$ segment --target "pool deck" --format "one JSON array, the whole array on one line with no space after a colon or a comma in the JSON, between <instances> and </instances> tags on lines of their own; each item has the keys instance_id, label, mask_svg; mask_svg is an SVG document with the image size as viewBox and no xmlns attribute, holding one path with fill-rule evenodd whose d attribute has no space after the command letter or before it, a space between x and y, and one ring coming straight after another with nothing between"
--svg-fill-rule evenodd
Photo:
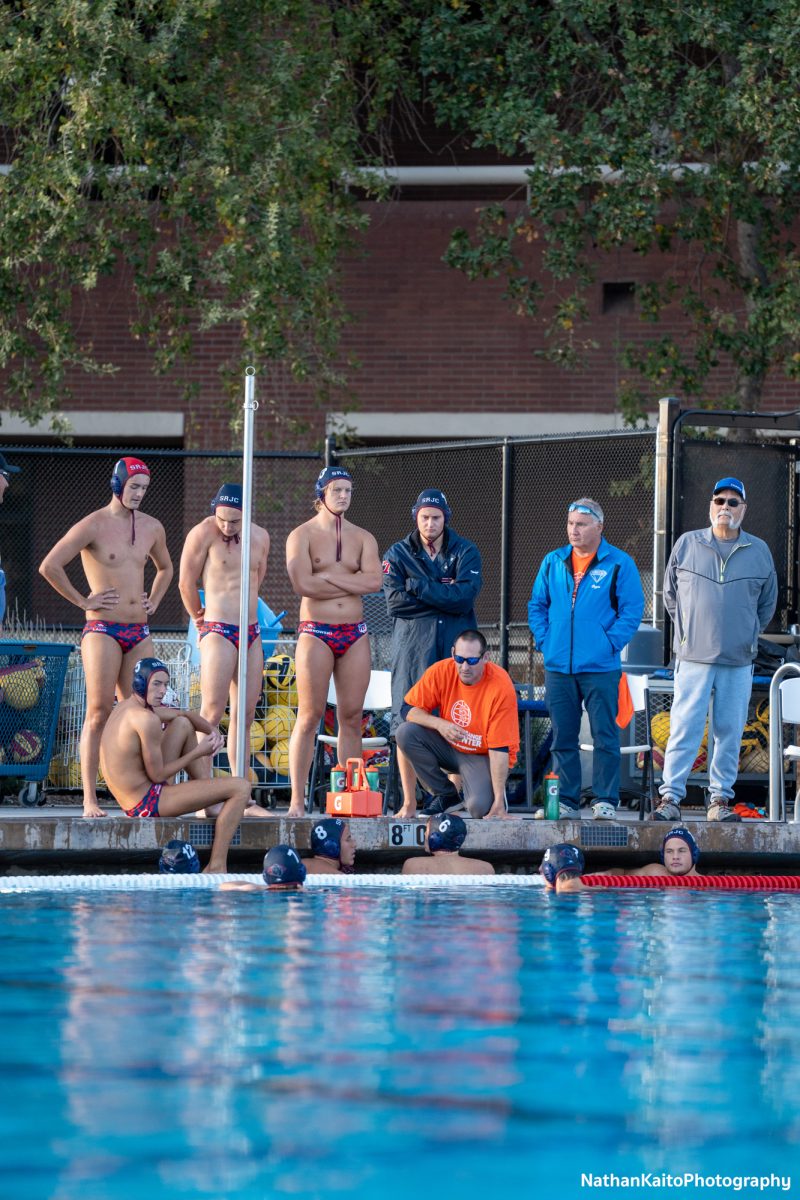
<instances>
[{"instance_id":1,"label":"pool deck","mask_svg":"<svg viewBox=\"0 0 800 1200\"><path fill-rule=\"evenodd\" d=\"M214 823L192 817L134 821L120 815L111 801L108 817L84 820L80 806L62 801L51 806L31 808L0 805L0 874L57 869L80 874L101 864L107 869L129 870L132 863L151 870L155 853L173 837L192 842L201 852L210 845ZM623 809L617 822L594 822L586 809L582 820L541 821L526 813L503 820L469 820L465 851L492 861L499 870L522 871L536 870L545 847L560 840L580 845L590 866L634 866L653 859L660 849L666 828L663 822L639 821L636 813ZM800 822L773 823L763 820L746 820L739 823L707 823L701 809L686 809L682 821L692 830L701 848L705 869L762 872L800 873ZM305 851L308 847L310 830L320 814L290 821L277 809L268 819L244 819L231 845L231 869L237 870L245 860L254 868L267 849L281 842ZM421 838L414 822L399 823L391 817L349 820L358 853L357 866L397 868Z\"/></svg>"}]
</instances>

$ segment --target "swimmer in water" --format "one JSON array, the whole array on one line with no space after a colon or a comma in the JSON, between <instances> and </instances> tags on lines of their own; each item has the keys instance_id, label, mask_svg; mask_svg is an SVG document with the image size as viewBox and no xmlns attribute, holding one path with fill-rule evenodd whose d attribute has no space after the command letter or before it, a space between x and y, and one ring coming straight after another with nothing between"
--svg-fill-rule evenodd
<instances>
[{"instance_id":1,"label":"swimmer in water","mask_svg":"<svg viewBox=\"0 0 800 1200\"><path fill-rule=\"evenodd\" d=\"M668 831L663 840L658 863L652 863L634 868L610 868L600 872L585 873L583 855L577 848L568 844L557 845L547 850L540 870L549 886L557 891L574 892L585 890L585 886L581 880L581 875L658 876L698 876L697 865L701 853L692 834L685 827L681 826ZM575 854L580 856L578 869Z\"/></svg>"},{"instance_id":2,"label":"swimmer in water","mask_svg":"<svg viewBox=\"0 0 800 1200\"><path fill-rule=\"evenodd\" d=\"M264 858L263 871L264 885L255 884L245 881L227 881L221 884L221 890L252 892L279 891L296 891L301 889L306 877L306 868L296 851L291 847L279 844L271 849Z\"/></svg>"},{"instance_id":3,"label":"swimmer in water","mask_svg":"<svg viewBox=\"0 0 800 1200\"><path fill-rule=\"evenodd\" d=\"M353 874L356 848L348 825L342 818L328 817L318 821L312 829L310 836L310 847L314 852L314 856L303 861L309 874Z\"/></svg>"},{"instance_id":4,"label":"swimmer in water","mask_svg":"<svg viewBox=\"0 0 800 1200\"><path fill-rule=\"evenodd\" d=\"M585 890L580 878L583 872L585 863L583 854L579 848L569 843L558 843L546 850L539 870L545 881L546 889L558 892L572 892Z\"/></svg>"},{"instance_id":5,"label":"swimmer in water","mask_svg":"<svg viewBox=\"0 0 800 1200\"><path fill-rule=\"evenodd\" d=\"M426 849L431 857L425 858L411 857L406 859L403 865L402 874L449 875L495 875L494 867L485 860L461 857L460 850L467 836L467 824L461 817L452 813L433 815L428 821L426 831Z\"/></svg>"},{"instance_id":6,"label":"swimmer in water","mask_svg":"<svg viewBox=\"0 0 800 1200\"><path fill-rule=\"evenodd\" d=\"M325 708L331 675L336 683L340 761L362 756L361 727L364 697L370 680L371 660L367 628L363 618L362 596L380 591L382 574L377 542L370 533L344 519L352 499L353 477L341 467L327 467L316 480L316 515L290 533L286 547L287 569L294 592L301 597L297 646L295 655L299 713L290 740L289 767L292 789L288 818L305 816L305 791L314 750L315 737Z\"/></svg>"},{"instance_id":7,"label":"swimmer in water","mask_svg":"<svg viewBox=\"0 0 800 1200\"><path fill-rule=\"evenodd\" d=\"M159 864L159 872L163 874L196 874L200 872L200 861L194 848L190 843L179 840L170 840L166 845L160 857Z\"/></svg>"},{"instance_id":8,"label":"swimmer in water","mask_svg":"<svg viewBox=\"0 0 800 1200\"><path fill-rule=\"evenodd\" d=\"M134 666L138 660L155 655L148 623L164 597L174 572L167 548L164 528L158 520L139 511L150 482L150 469L139 458L125 457L116 462L110 483L113 496L109 504L78 521L56 544L38 567L41 574L60 595L85 612L87 619L81 635L81 654L86 686L86 713L80 739L80 754L84 817L101 817L106 815L97 802L96 790L101 736L116 697L120 702L130 696ZM86 596L69 579L65 569L79 554L90 591ZM148 559L157 568L149 594L145 589L144 573Z\"/></svg>"}]
</instances>

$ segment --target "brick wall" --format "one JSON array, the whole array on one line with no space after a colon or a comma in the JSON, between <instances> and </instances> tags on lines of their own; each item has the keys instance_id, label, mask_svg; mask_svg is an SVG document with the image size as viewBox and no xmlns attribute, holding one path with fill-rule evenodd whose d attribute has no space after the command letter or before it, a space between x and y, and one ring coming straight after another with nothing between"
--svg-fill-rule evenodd
<instances>
[{"instance_id":1,"label":"brick wall","mask_svg":"<svg viewBox=\"0 0 800 1200\"><path fill-rule=\"evenodd\" d=\"M471 283L441 262L452 227L473 224L480 201L461 198L365 205L372 220L364 238L364 253L353 254L343 266L343 294L354 319L344 332L343 353L357 357L362 367L351 376L353 405L362 411L534 411L612 412L621 375L619 345L648 337L656 329L679 335L683 322L676 306L657 327L642 325L634 312L602 313L602 282L643 281L656 278L665 266L663 257L644 258L626 250L596 258L598 278L590 301L591 326L577 333L598 343L580 370L566 371L535 358L534 351L543 346L542 325L513 314L502 299L502 282L493 279ZM74 377L75 407L141 409L146 433L146 412L180 408L186 410L185 446L197 448L228 448L231 407L219 380L218 367L235 344L232 331L203 336L192 362L171 378L154 377L147 348L129 336L130 301L125 275L103 282L91 297L82 297L76 315L82 336L91 341L99 358L112 358L121 368L114 377ZM324 415L308 388L300 388L281 370L259 374L256 393L262 406L257 424L258 449L283 448L293 443L285 418L307 423L299 444L311 446L323 433ZM769 380L764 409L800 408L800 387L776 376ZM181 388L195 383L198 395L185 405ZM417 426L420 436L436 436L423 417ZM526 247L533 270L538 245ZM329 403L332 410L346 406L340 396ZM686 257L682 268L688 273L695 265Z\"/></svg>"}]
</instances>

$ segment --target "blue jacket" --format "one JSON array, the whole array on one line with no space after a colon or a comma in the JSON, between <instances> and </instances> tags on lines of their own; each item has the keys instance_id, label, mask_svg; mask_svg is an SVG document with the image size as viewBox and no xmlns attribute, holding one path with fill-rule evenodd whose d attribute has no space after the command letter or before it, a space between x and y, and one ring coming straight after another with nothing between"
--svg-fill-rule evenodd
<instances>
[{"instance_id":1,"label":"blue jacket","mask_svg":"<svg viewBox=\"0 0 800 1200\"><path fill-rule=\"evenodd\" d=\"M460 631L476 627L475 601L482 586L481 555L474 544L447 526L440 551L434 560L429 557L416 530L389 548L383 559L383 585L389 613L393 619L392 666L393 726L397 724L405 695L433 663L449 657L452 645Z\"/></svg>"},{"instance_id":2,"label":"blue jacket","mask_svg":"<svg viewBox=\"0 0 800 1200\"><path fill-rule=\"evenodd\" d=\"M534 584L528 607L529 624L547 669L560 673L603 672L620 669L620 652L637 630L643 613L644 599L638 570L632 558L602 538L595 556L578 589L574 608L572 602L574 580L571 561L572 547L567 545L548 554L543 561Z\"/></svg>"}]
</instances>

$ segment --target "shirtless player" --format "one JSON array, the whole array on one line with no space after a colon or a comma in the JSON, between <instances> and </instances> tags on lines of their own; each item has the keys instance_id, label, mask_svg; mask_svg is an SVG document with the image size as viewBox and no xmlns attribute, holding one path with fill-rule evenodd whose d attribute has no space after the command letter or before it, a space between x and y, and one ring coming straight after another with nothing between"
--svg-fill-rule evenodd
<instances>
[{"instance_id":1,"label":"shirtless player","mask_svg":"<svg viewBox=\"0 0 800 1200\"><path fill-rule=\"evenodd\" d=\"M139 511L150 481L150 469L139 459L127 456L116 463L111 480L112 502L77 522L49 552L38 570L58 593L86 612L87 620L81 635L81 653L86 685L86 713L80 741L84 817L101 817L107 815L97 804L96 785L101 735L116 696L121 700L131 695L131 683L135 661L154 653L147 620L157 609L171 581L174 570L167 550L164 528L158 520ZM65 569L79 553L90 592L86 597L70 582ZM149 595L144 588L144 569L149 558L157 569Z\"/></svg>"},{"instance_id":2,"label":"shirtless player","mask_svg":"<svg viewBox=\"0 0 800 1200\"><path fill-rule=\"evenodd\" d=\"M287 817L304 817L305 788L313 755L315 736L325 707L331 674L336 682L340 761L362 755L361 730L364 697L370 678L371 660L367 629L363 619L362 596L381 590L381 566L375 537L344 519L352 497L352 477L344 468L328 467L321 472L316 482L316 516L293 530L286 541L287 569L294 592L302 597L296 654L298 717L290 740L289 767L293 791Z\"/></svg>"},{"instance_id":3,"label":"shirtless player","mask_svg":"<svg viewBox=\"0 0 800 1200\"><path fill-rule=\"evenodd\" d=\"M210 859L205 873L224 873L227 868L227 852L250 794L249 784L244 780L229 777L213 780L198 777L201 760L214 754L222 744L222 735L198 714L161 706L169 683L168 669L160 660L150 657L137 660L132 679L132 695L115 706L103 730L100 753L103 772L112 794L130 818L174 817L193 812L208 803L221 802L221 813L216 822ZM183 769L193 778L189 782L177 784L167 782ZM197 742L196 731L206 735Z\"/></svg>"},{"instance_id":4,"label":"shirtless player","mask_svg":"<svg viewBox=\"0 0 800 1200\"><path fill-rule=\"evenodd\" d=\"M201 715L216 728L223 715L226 702L230 697L230 721L227 740L228 756L232 774L237 774L236 753L237 738L240 593L242 514L243 503L241 484L223 483L212 502L213 514L191 529L186 539L180 563L179 588L184 606L197 627L201 662ZM257 617L258 593L265 576L270 543L269 533L261 527L251 523L246 716L246 728L250 729L261 689L263 672L263 649ZM251 796L247 816L267 817L268 813ZM198 581L203 585L205 608L200 600ZM207 811L208 817L217 815L217 809ZM212 764L209 758L207 765L209 778Z\"/></svg>"}]
</instances>

